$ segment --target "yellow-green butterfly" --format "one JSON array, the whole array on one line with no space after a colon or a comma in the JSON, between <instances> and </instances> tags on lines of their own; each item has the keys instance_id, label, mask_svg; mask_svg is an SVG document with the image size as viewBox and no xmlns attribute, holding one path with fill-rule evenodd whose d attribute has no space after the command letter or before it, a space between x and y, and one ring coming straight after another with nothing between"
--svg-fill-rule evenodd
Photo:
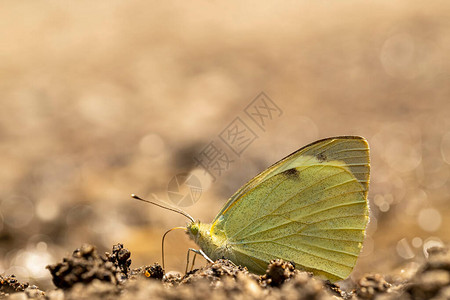
<instances>
[{"instance_id":1,"label":"yellow-green butterfly","mask_svg":"<svg viewBox=\"0 0 450 300\"><path fill-rule=\"evenodd\" d=\"M343 136L319 140L300 149L276 163L252 179L232 196L217 215L211 224L205 224L195 220L184 212L174 209L188 217L192 221L186 228L188 234L202 249L197 251L210 260L226 258L239 265L247 267L249 271L263 275L270 260L278 258L294 262L296 267L332 281L344 279L351 273L361 250L369 214L367 199L369 180L369 147L365 138L354 136Z\"/></svg>"}]
</instances>

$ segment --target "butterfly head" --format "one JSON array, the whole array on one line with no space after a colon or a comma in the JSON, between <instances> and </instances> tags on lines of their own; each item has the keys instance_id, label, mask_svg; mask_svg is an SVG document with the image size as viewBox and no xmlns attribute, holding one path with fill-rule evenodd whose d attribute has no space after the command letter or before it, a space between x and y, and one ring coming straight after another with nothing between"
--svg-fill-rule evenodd
<instances>
[{"instance_id":1,"label":"butterfly head","mask_svg":"<svg viewBox=\"0 0 450 300\"><path fill-rule=\"evenodd\" d=\"M198 239L199 234L200 230L200 222L198 221L197 221L189 223L186 227L186 230L188 234L192 240L197 241Z\"/></svg>"},{"instance_id":2,"label":"butterfly head","mask_svg":"<svg viewBox=\"0 0 450 300\"><path fill-rule=\"evenodd\" d=\"M202 240L207 237L210 236L210 224L206 224L202 223L199 221L189 223L186 227L186 231L189 236L193 240L198 244L200 240Z\"/></svg>"}]
</instances>

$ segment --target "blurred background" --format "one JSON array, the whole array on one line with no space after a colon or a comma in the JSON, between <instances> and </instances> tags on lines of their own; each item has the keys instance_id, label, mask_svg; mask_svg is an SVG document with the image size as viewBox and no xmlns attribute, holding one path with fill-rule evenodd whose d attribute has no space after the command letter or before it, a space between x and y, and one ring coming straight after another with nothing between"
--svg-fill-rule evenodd
<instances>
[{"instance_id":1,"label":"blurred background","mask_svg":"<svg viewBox=\"0 0 450 300\"><path fill-rule=\"evenodd\" d=\"M339 135L360 135L367 138L371 147L372 172L370 189L371 219L363 251L352 278L367 272L381 272L406 277L426 255L425 248L449 242L450 181L450 4L446 1L397 1L357 2L299 1L280 4L276 1L241 3L113 0L100 2L39 1L35 2L2 1L0 15L0 274L16 274L20 280L37 284L43 289L51 287L47 264L55 263L84 243L92 243L103 253L120 241L132 252L133 268L161 260L161 236L167 229L187 224L185 217L130 199L131 192L152 200L152 195L170 202L168 187L174 175L185 173L198 175L202 189L201 197L182 208L199 220L210 222L228 198L244 183L273 163L304 145L321 138ZM196 166L195 160L211 142L223 146L220 136L238 116L255 133L251 143L239 156L225 148L233 162L215 180ZM195 246L182 231L173 231L166 239L166 270L184 271L187 248ZM262 91L280 108L261 128L251 122L245 110ZM190 191L183 186L179 194Z\"/></svg>"}]
</instances>

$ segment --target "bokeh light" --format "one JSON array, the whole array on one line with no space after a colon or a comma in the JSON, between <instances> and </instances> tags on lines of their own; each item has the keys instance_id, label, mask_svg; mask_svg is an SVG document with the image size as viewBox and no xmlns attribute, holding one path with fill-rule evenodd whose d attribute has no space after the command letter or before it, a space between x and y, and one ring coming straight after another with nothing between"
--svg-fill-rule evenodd
<instances>
[{"instance_id":1,"label":"bokeh light","mask_svg":"<svg viewBox=\"0 0 450 300\"><path fill-rule=\"evenodd\" d=\"M411 259L415 256L413 251L407 240L404 238L399 241L398 241L396 249L399 256L400 256L404 259Z\"/></svg>"},{"instance_id":2,"label":"bokeh light","mask_svg":"<svg viewBox=\"0 0 450 300\"><path fill-rule=\"evenodd\" d=\"M152 156L151 157L160 155L165 152L165 144L162 138L158 134L150 133L143 137L139 143L140 148L143 154L147 156Z\"/></svg>"},{"instance_id":3,"label":"bokeh light","mask_svg":"<svg viewBox=\"0 0 450 300\"><path fill-rule=\"evenodd\" d=\"M418 223L420 227L424 230L429 232L433 232L437 231L440 227L442 222L442 218L440 213L437 209L431 208L427 208L420 210L420 211L418 215Z\"/></svg>"},{"instance_id":4,"label":"bokeh light","mask_svg":"<svg viewBox=\"0 0 450 300\"><path fill-rule=\"evenodd\" d=\"M18 229L25 227L31 222L33 218L35 213L35 209L33 204L28 198L19 196L11 196L3 200L0 204L0 210L4 213L3 221L5 224L13 228Z\"/></svg>"}]
</instances>

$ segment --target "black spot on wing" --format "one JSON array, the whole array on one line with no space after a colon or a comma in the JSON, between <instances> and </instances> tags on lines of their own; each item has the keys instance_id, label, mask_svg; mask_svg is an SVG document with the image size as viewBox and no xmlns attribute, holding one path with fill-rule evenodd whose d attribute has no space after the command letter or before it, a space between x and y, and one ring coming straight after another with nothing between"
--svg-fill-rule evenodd
<instances>
[{"instance_id":1,"label":"black spot on wing","mask_svg":"<svg viewBox=\"0 0 450 300\"><path fill-rule=\"evenodd\" d=\"M287 177L290 178L294 179L298 178L299 174L299 172L296 168L292 168L290 169L289 169L281 173L282 174Z\"/></svg>"},{"instance_id":2,"label":"black spot on wing","mask_svg":"<svg viewBox=\"0 0 450 300\"><path fill-rule=\"evenodd\" d=\"M323 153L318 153L316 156L317 159L321 162L323 162L327 160L327 156Z\"/></svg>"}]
</instances>

